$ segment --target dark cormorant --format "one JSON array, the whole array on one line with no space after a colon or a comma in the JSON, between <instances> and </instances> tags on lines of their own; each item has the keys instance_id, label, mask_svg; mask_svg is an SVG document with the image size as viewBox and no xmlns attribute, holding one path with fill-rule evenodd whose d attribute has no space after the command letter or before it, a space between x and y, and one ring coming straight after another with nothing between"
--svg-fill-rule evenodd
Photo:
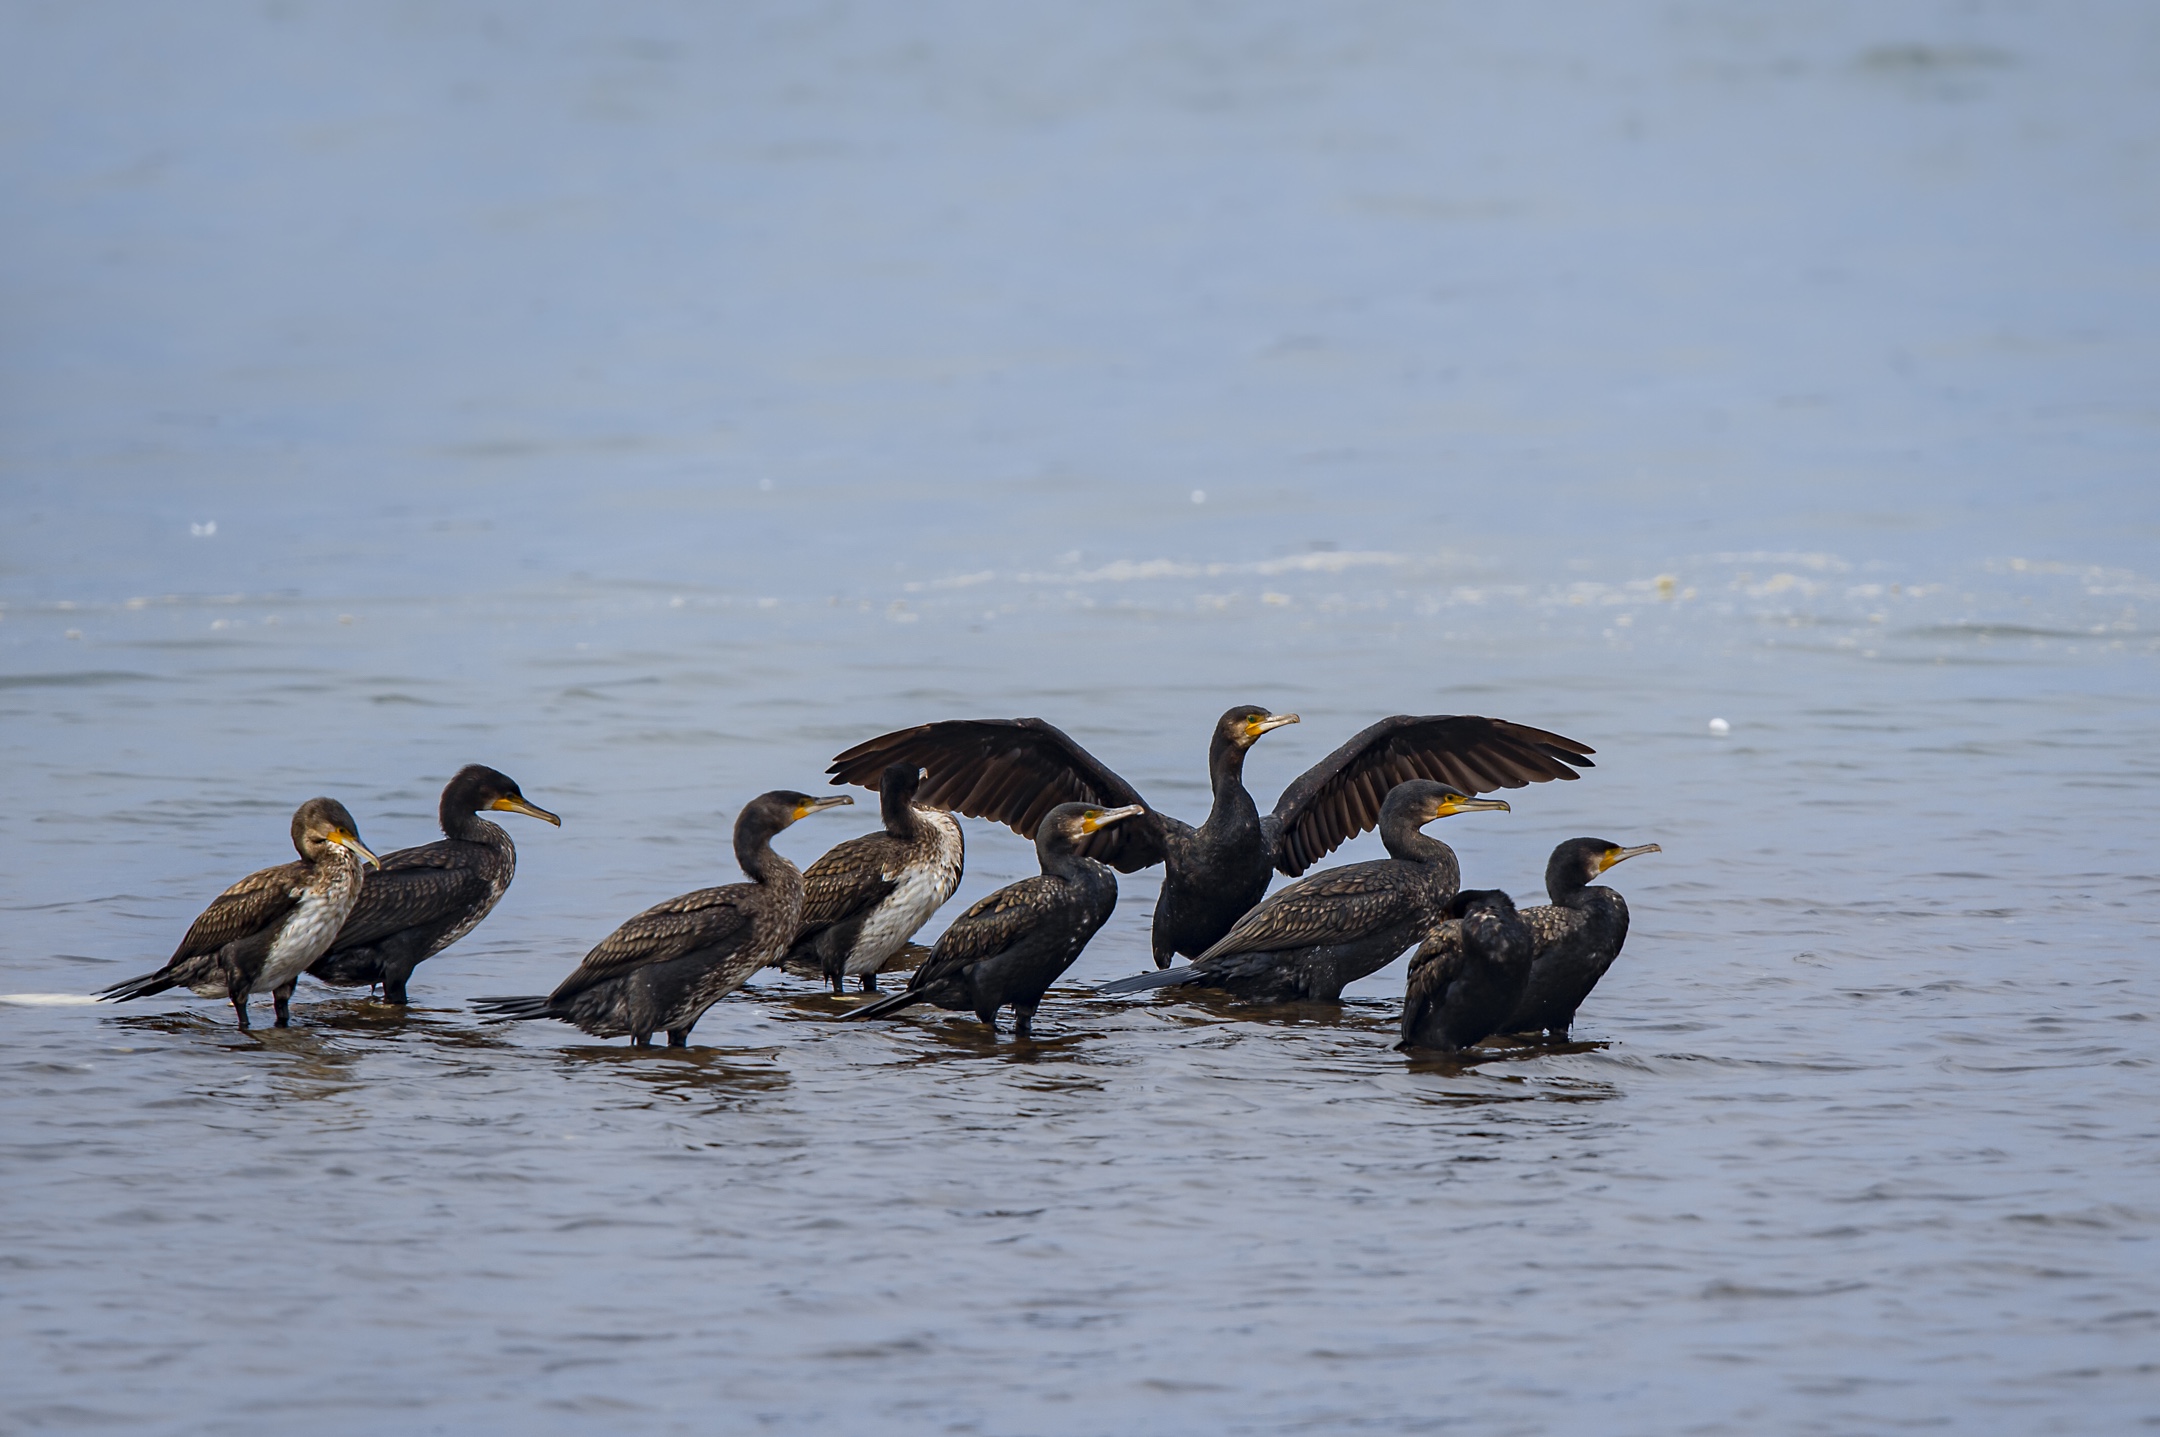
<instances>
[{"instance_id":1,"label":"dark cormorant","mask_svg":"<svg viewBox=\"0 0 2160 1437\"><path fill-rule=\"evenodd\" d=\"M1298 719L1248 704L1230 709L1216 723L1208 754L1214 805L1198 829L1153 809L1085 844L1083 852L1126 873L1164 862L1167 868L1153 920L1152 947L1157 967L1208 951L1265 894L1272 867L1294 878L1342 843L1376 825L1381 800L1392 786L1417 778L1446 782L1466 794L1576 776L1594 750L1558 734L1478 716L1396 716L1367 727L1288 786L1269 815L1261 815L1241 779L1246 751L1262 734ZM916 764L927 770L919 802L1006 823L1024 837L1033 837L1042 816L1059 803L1078 801L1107 806L1145 804L1135 789L1058 729L1038 718L935 722L877 737L839 754L828 770L836 783L870 784L888 763Z\"/></svg>"},{"instance_id":2,"label":"dark cormorant","mask_svg":"<svg viewBox=\"0 0 2160 1437\"><path fill-rule=\"evenodd\" d=\"M1411 959L1399 1049L1461 1050L1502 1029L1521 1000L1530 972L1535 940L1508 894L1497 890L1466 890L1458 893L1445 909L1447 920L1432 930Z\"/></svg>"},{"instance_id":3,"label":"dark cormorant","mask_svg":"<svg viewBox=\"0 0 2160 1437\"><path fill-rule=\"evenodd\" d=\"M975 1014L995 1031L997 1010L1009 1004L1015 1011L1017 1036L1030 1037L1032 1017L1045 991L1067 969L1115 909L1117 881L1109 867L1080 853L1087 837L1143 812L1137 804L1113 809L1066 802L1043 814L1035 830L1041 874L1002 888L974 904L939 937L928 960L912 976L907 989L848 1012L846 1019L876 1018L921 1003Z\"/></svg>"},{"instance_id":4,"label":"dark cormorant","mask_svg":"<svg viewBox=\"0 0 2160 1437\"><path fill-rule=\"evenodd\" d=\"M1419 831L1425 823L1459 812L1509 809L1505 801L1473 798L1446 784L1420 778L1394 786L1380 807L1378 827L1390 857L1317 872L1265 898L1190 966L1134 976L1104 986L1105 994L1187 985L1218 989L1250 1001L1338 1000L1344 986L1387 965L1428 932L1459 887L1459 867L1451 848Z\"/></svg>"},{"instance_id":5,"label":"dark cormorant","mask_svg":"<svg viewBox=\"0 0 2160 1437\"><path fill-rule=\"evenodd\" d=\"M291 838L300 860L256 872L229 887L196 919L169 961L158 971L111 986L97 996L108 1001L125 1001L181 986L200 996L230 998L240 1030L250 1029L246 999L255 992L273 993L276 1027L289 1027L289 1002L299 974L328 947L363 892L362 862L378 862L358 836L356 824L344 806L330 798L314 798L301 805L292 819Z\"/></svg>"},{"instance_id":6,"label":"dark cormorant","mask_svg":"<svg viewBox=\"0 0 2160 1437\"><path fill-rule=\"evenodd\" d=\"M779 964L810 965L829 981L835 994L842 993L846 976L858 978L862 992L877 992L877 974L955 891L963 872L964 844L960 826L949 813L912 804L923 774L916 764L888 765L878 785L884 831L844 841L814 862L804 873L805 899L799 932Z\"/></svg>"},{"instance_id":7,"label":"dark cormorant","mask_svg":"<svg viewBox=\"0 0 2160 1437\"><path fill-rule=\"evenodd\" d=\"M497 770L477 764L464 767L447 784L440 799L439 820L446 839L386 854L330 948L307 969L318 980L336 986L381 986L385 1003L407 1004L407 981L416 966L466 935L484 919L505 893L515 874L515 850L508 832L476 816L482 810L522 813L560 827L560 817L526 801L515 781Z\"/></svg>"},{"instance_id":8,"label":"dark cormorant","mask_svg":"<svg viewBox=\"0 0 2160 1437\"><path fill-rule=\"evenodd\" d=\"M1566 841L1554 849L1546 873L1546 888L1552 904L1529 907L1522 915L1536 943L1528 987L1503 1031L1528 1033L1546 1031L1564 1040L1579 1007L1617 958L1627 934L1629 918L1626 900L1610 887L1590 886L1592 880L1616 864L1634 856L1662 851L1656 843L1626 848L1601 839L1585 837Z\"/></svg>"},{"instance_id":9,"label":"dark cormorant","mask_svg":"<svg viewBox=\"0 0 2160 1437\"><path fill-rule=\"evenodd\" d=\"M769 846L773 836L810 813L853 801L846 795L814 797L791 791L771 791L746 804L734 825L734 847L740 866L750 881L691 892L656 905L626 922L588 953L578 968L548 996L481 998L475 1006L498 1021L555 1018L600 1038L630 1035L636 1047L651 1047L651 1034L665 1029L670 1047L686 1047L691 1029L706 1010L784 952L800 921L804 883L800 870Z\"/></svg>"}]
</instances>

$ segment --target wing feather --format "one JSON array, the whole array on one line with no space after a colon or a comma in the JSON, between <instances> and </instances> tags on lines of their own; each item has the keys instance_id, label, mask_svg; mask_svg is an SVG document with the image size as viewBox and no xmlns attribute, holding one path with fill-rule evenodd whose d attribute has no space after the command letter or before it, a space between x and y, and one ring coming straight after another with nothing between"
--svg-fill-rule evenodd
<instances>
[{"instance_id":1,"label":"wing feather","mask_svg":"<svg viewBox=\"0 0 2160 1437\"><path fill-rule=\"evenodd\" d=\"M1283 793L1272 814L1273 862L1284 873L1295 876L1348 839L1377 826L1380 806L1390 788L1413 777L1433 778L1472 794L1578 777L1577 769L1590 767L1593 749L1561 735L1500 719L1460 715L1396 716L1367 727L1292 783Z\"/></svg>"},{"instance_id":2,"label":"wing feather","mask_svg":"<svg viewBox=\"0 0 2160 1437\"><path fill-rule=\"evenodd\" d=\"M297 894L310 877L306 865L297 861L253 873L228 887L193 922L167 965L192 956L214 953L229 943L262 931L292 911L299 901Z\"/></svg>"},{"instance_id":3,"label":"wing feather","mask_svg":"<svg viewBox=\"0 0 2160 1437\"><path fill-rule=\"evenodd\" d=\"M695 891L658 904L628 920L587 954L579 966L553 993L556 1002L642 966L670 961L702 950L742 943L752 929L751 913L743 901L755 885L737 884Z\"/></svg>"},{"instance_id":4,"label":"wing feather","mask_svg":"<svg viewBox=\"0 0 2160 1437\"><path fill-rule=\"evenodd\" d=\"M1265 952L1324 943L1348 941L1385 928L1405 918L1417 897L1401 880L1396 860L1377 860L1320 871L1276 892L1238 920L1226 935L1196 960L1196 964L1244 953Z\"/></svg>"},{"instance_id":5,"label":"wing feather","mask_svg":"<svg viewBox=\"0 0 2160 1437\"><path fill-rule=\"evenodd\" d=\"M1006 824L1031 840L1044 815L1060 803L1080 801L1112 808L1145 803L1134 788L1059 729L1038 718L939 721L881 735L836 755L827 771L835 784L854 784L875 790L887 765L910 762L926 771L916 802ZM1160 826L1130 820L1099 831L1083 844L1082 851L1128 873L1164 860Z\"/></svg>"}]
</instances>

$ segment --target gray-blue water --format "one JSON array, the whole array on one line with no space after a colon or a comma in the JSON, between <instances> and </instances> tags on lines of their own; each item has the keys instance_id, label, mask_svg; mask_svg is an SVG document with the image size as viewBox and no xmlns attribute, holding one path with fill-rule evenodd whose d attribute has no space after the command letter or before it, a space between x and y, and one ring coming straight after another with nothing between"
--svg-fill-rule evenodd
<instances>
[{"instance_id":1,"label":"gray-blue water","mask_svg":"<svg viewBox=\"0 0 2160 1437\"><path fill-rule=\"evenodd\" d=\"M1793 3L1766 5L0 6L0 991L79 993L155 966L224 883L284 857L291 808L319 791L345 800L379 850L427 840L440 783L465 761L506 768L565 825L516 824L521 876L485 926L419 971L409 1016L309 983L293 1030L235 1034L220 1002L0 1009L0 1430L840 1432L2093 1433L2160 1424L2160 1124L2154 1112L2160 758L2160 12L2128 4ZM1143 966L1156 874L1142 874L1020 1047L949 1014L840 1027L812 986L773 974L710 1013L689 1054L633 1053L559 1027L483 1028L469 997L546 989L619 920L661 897L731 879L734 809L885 728L942 717L1040 714L1068 728L1169 812L1200 816L1207 724L1238 700L1301 711L1248 765L1262 803L1354 729L1387 712L1492 712L1591 742L1595 773L1440 826L1472 883L1534 896L1547 850L1577 833L1664 847L1614 873L1636 927L1567 1050L1441 1070L1391 1052L1401 964L1297 1022L1088 991ZM972 820L967 883L929 930L1033 864L1027 844ZM860 807L789 831L799 862L874 821Z\"/></svg>"}]
</instances>

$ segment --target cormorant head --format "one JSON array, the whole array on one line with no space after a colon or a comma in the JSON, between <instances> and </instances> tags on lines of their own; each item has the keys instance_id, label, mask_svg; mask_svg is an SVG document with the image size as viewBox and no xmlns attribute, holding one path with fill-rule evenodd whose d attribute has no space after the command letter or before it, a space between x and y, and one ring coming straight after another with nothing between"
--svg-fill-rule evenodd
<instances>
[{"instance_id":1,"label":"cormorant head","mask_svg":"<svg viewBox=\"0 0 2160 1437\"><path fill-rule=\"evenodd\" d=\"M1383 801L1380 816L1380 827L1386 831L1393 823L1407 823L1412 827L1420 827L1439 818L1465 812L1488 811L1510 811L1510 805L1504 800L1473 797L1450 785L1433 780L1415 779L1395 785Z\"/></svg>"},{"instance_id":2,"label":"cormorant head","mask_svg":"<svg viewBox=\"0 0 2160 1437\"><path fill-rule=\"evenodd\" d=\"M926 771L915 763L894 763L884 768L877 790L883 796L894 796L903 801L911 800L919 789Z\"/></svg>"},{"instance_id":3,"label":"cormorant head","mask_svg":"<svg viewBox=\"0 0 2160 1437\"><path fill-rule=\"evenodd\" d=\"M774 790L760 795L744 806L735 824L738 842L746 832L757 832L768 838L812 813L854 803L852 796L845 794L814 796L791 790Z\"/></svg>"},{"instance_id":4,"label":"cormorant head","mask_svg":"<svg viewBox=\"0 0 2160 1437\"><path fill-rule=\"evenodd\" d=\"M1461 919L1474 909L1487 909L1505 916L1514 915L1517 910L1509 894L1500 890L1462 890L1447 904L1446 916L1451 919Z\"/></svg>"},{"instance_id":5,"label":"cormorant head","mask_svg":"<svg viewBox=\"0 0 2160 1437\"><path fill-rule=\"evenodd\" d=\"M446 786L443 803L446 815L452 809L464 813L476 813L482 811L503 811L524 814L560 827L561 821L558 815L540 808L524 798L517 783L506 774L484 765L471 764L460 770Z\"/></svg>"},{"instance_id":6,"label":"cormorant head","mask_svg":"<svg viewBox=\"0 0 2160 1437\"><path fill-rule=\"evenodd\" d=\"M1145 812L1144 806L1136 804L1118 808L1075 802L1058 805L1045 815L1037 831L1038 848L1042 848L1047 840L1050 845L1068 851L1074 849L1088 836L1108 826Z\"/></svg>"},{"instance_id":7,"label":"cormorant head","mask_svg":"<svg viewBox=\"0 0 2160 1437\"><path fill-rule=\"evenodd\" d=\"M1579 890L1613 866L1634 856L1661 851L1660 846L1654 843L1633 847L1623 847L1599 838L1583 837L1562 842L1552 853L1546 873L1547 893L1557 900L1563 893Z\"/></svg>"},{"instance_id":8,"label":"cormorant head","mask_svg":"<svg viewBox=\"0 0 2160 1437\"><path fill-rule=\"evenodd\" d=\"M318 797L305 802L296 812L292 821L291 834L294 847L303 859L313 862L319 860L333 846L344 847L366 863L379 865L381 860L360 841L354 820L342 804L328 797Z\"/></svg>"},{"instance_id":9,"label":"cormorant head","mask_svg":"<svg viewBox=\"0 0 2160 1437\"><path fill-rule=\"evenodd\" d=\"M1230 709L1221 716L1216 727L1215 740L1239 751L1249 748L1257 739L1273 729L1300 722L1298 714L1275 714L1263 707L1255 705L1240 705Z\"/></svg>"}]
</instances>

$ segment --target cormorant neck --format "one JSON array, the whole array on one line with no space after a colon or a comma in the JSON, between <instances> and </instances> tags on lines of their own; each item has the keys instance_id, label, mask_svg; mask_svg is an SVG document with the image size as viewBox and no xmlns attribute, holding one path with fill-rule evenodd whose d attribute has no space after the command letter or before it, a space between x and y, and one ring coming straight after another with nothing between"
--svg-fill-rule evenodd
<instances>
[{"instance_id":1,"label":"cormorant neck","mask_svg":"<svg viewBox=\"0 0 2160 1437\"><path fill-rule=\"evenodd\" d=\"M439 821L443 832L450 838L464 841L484 843L493 846L508 842L508 835L502 827L479 817L469 801L455 802L446 794L439 809Z\"/></svg>"},{"instance_id":2,"label":"cormorant neck","mask_svg":"<svg viewBox=\"0 0 2160 1437\"><path fill-rule=\"evenodd\" d=\"M1044 875L1073 882L1082 876L1087 859L1065 840L1053 837L1046 825L1038 835L1037 845L1040 868Z\"/></svg>"},{"instance_id":3,"label":"cormorant neck","mask_svg":"<svg viewBox=\"0 0 2160 1437\"><path fill-rule=\"evenodd\" d=\"M1210 767L1212 807L1203 827L1212 830L1258 822L1257 806L1242 782L1242 769L1247 751L1218 732L1210 744Z\"/></svg>"},{"instance_id":4,"label":"cormorant neck","mask_svg":"<svg viewBox=\"0 0 2160 1437\"><path fill-rule=\"evenodd\" d=\"M1444 862L1452 867L1456 861L1452 849L1424 832L1419 824L1408 815L1402 815L1393 824L1383 823L1381 830L1382 841L1390 856L1399 860L1427 865Z\"/></svg>"},{"instance_id":5,"label":"cormorant neck","mask_svg":"<svg viewBox=\"0 0 2160 1437\"><path fill-rule=\"evenodd\" d=\"M880 791L881 818L886 831L894 837L904 840L912 840L918 836L919 822L915 814L911 796L896 788Z\"/></svg>"},{"instance_id":6,"label":"cormorant neck","mask_svg":"<svg viewBox=\"0 0 2160 1437\"><path fill-rule=\"evenodd\" d=\"M735 852L741 871L754 882L765 883L789 873L800 873L791 862L771 849L772 832L760 825L739 825L734 840Z\"/></svg>"}]
</instances>

